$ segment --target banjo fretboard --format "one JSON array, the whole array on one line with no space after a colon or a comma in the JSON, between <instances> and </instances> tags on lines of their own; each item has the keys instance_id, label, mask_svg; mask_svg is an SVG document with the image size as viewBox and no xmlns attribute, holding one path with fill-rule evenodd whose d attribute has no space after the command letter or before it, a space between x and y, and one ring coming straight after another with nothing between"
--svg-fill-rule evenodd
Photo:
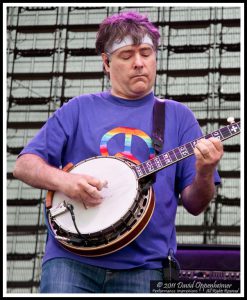
<instances>
[{"instance_id":1,"label":"banjo fretboard","mask_svg":"<svg viewBox=\"0 0 247 300\"><path fill-rule=\"evenodd\" d=\"M159 155L149 160L138 165L133 167L133 168L137 175L138 180L139 179L162 169L181 160L194 154L194 148L198 140L203 138L207 139L211 137L216 137L222 141L232 137L240 133L240 121L239 121L219 129L197 139L185 144L180 146L165 153Z\"/></svg>"}]
</instances>

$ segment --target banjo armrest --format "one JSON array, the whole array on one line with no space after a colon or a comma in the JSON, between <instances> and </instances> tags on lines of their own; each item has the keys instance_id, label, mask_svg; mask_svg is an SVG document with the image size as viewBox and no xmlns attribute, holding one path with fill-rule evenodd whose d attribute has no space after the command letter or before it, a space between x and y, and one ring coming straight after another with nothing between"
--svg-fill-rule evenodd
<instances>
[{"instance_id":1,"label":"banjo armrest","mask_svg":"<svg viewBox=\"0 0 247 300\"><path fill-rule=\"evenodd\" d=\"M46 199L46 208L49 209L52 207L52 201L54 193L55 192L50 190L47 192ZM74 166L73 163L68 163L67 166L66 164L62 170L66 172L67 172Z\"/></svg>"}]
</instances>

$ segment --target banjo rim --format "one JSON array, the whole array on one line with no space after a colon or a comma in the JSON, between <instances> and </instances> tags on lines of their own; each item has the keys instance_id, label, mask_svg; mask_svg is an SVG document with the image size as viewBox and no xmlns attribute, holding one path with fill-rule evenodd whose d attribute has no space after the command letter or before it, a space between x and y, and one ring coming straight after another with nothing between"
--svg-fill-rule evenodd
<instances>
[{"instance_id":1,"label":"banjo rim","mask_svg":"<svg viewBox=\"0 0 247 300\"><path fill-rule=\"evenodd\" d=\"M89 207L85 210L82 202L80 203L77 201L72 199L68 199L69 204L72 200L72 204L80 207L77 207L77 211L85 212L85 222L83 219L83 215L79 215L75 216L79 222L77 225L79 230L82 234L96 236L102 233L107 234L107 232L113 228L119 228L121 225L121 220L126 221L131 213L137 209L138 205L137 201L140 194L138 187L138 183L135 172L128 164L125 159L120 159L114 156L99 156L95 157L89 158L78 163L67 171L76 174L82 174L85 170L80 170L80 166L84 167L89 162L89 165L95 161L100 160L103 162L103 168L104 166L104 161L108 161L112 159L111 164L113 163L112 167L116 167L115 166L123 168L121 171L127 173L127 179L132 178L132 182L128 182L129 186L130 190L132 190L131 195L128 196L129 201L125 201L126 199L126 194L124 197L124 201L117 200L117 207L109 207L114 209L114 218L105 218L105 214L109 213L109 210L105 211L107 208L107 204L102 203L101 206ZM63 216L58 214L57 216L53 217L53 219L57 226L66 232L72 234L78 234L73 224L68 224L66 220ZM97 217L102 223L99 225L93 228L92 227L95 223L91 225L88 224L86 220L88 214L90 214L89 210L93 211L96 210L94 213ZM56 208L57 205L61 204L62 197L67 196L60 192L54 191L52 197L52 201L54 204L54 199L56 204L51 208ZM115 195L115 199L123 197L122 195ZM94 174L87 173L90 175L95 176ZM73 221L70 218L69 222ZM94 168L94 165L90 166ZM130 163L134 164L133 162ZM126 180L126 173L125 178Z\"/></svg>"},{"instance_id":2,"label":"banjo rim","mask_svg":"<svg viewBox=\"0 0 247 300\"><path fill-rule=\"evenodd\" d=\"M154 193L152 188L150 188L151 195L147 211L145 213L136 223L131 229L130 231L127 231L118 238L112 241L107 244L91 247L80 247L74 246L64 241L59 241L65 249L82 256L92 257L105 255L110 254L125 247L141 234L142 231L144 230L152 216L155 206L155 200Z\"/></svg>"},{"instance_id":3,"label":"banjo rim","mask_svg":"<svg viewBox=\"0 0 247 300\"><path fill-rule=\"evenodd\" d=\"M141 215L135 222L131 228L126 230L120 234L120 231L116 238L100 245L86 246L78 246L74 245L69 242L62 240L56 239L65 249L82 256L100 256L112 253L123 248L133 241L145 228L149 222L153 213L155 205L154 192L152 186L148 190L146 202L146 207ZM82 161L74 165L70 163L63 168L63 170L69 172L85 162L99 158L112 158L116 160L121 161L126 164L133 172L135 174L134 170L131 167L131 165L137 165L132 161L123 157L120 158L115 156L95 156ZM54 195L57 191L48 191L46 199L46 209L52 208L52 203ZM56 234L56 230L52 224L52 218L50 213L48 213L49 225L52 230L54 237L59 236ZM103 230L107 230L111 227L108 227ZM133 202L131 207L135 206ZM63 230L66 232L67 229ZM139 186L139 183L136 184Z\"/></svg>"}]
</instances>

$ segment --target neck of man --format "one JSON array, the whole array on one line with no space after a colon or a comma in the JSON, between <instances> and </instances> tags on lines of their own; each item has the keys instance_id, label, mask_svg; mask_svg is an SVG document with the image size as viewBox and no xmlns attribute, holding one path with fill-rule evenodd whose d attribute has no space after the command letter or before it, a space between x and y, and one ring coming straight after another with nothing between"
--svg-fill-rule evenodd
<instances>
[{"instance_id":1,"label":"neck of man","mask_svg":"<svg viewBox=\"0 0 247 300\"><path fill-rule=\"evenodd\" d=\"M140 99L144 97L150 93L151 93L152 89L151 89L148 91L140 93L136 93L128 94L128 95L121 92L119 92L115 90L112 87L111 92L111 94L114 96L128 100L135 100Z\"/></svg>"}]
</instances>

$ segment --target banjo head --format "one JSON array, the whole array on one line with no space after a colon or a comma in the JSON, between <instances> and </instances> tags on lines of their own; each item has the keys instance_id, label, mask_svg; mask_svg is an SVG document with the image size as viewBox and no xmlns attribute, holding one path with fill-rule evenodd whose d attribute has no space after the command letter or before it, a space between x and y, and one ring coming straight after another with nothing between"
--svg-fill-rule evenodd
<instances>
[{"instance_id":1,"label":"banjo head","mask_svg":"<svg viewBox=\"0 0 247 300\"><path fill-rule=\"evenodd\" d=\"M111 228L128 213L131 208L138 197L138 182L135 173L126 161L115 157L108 157L100 156L85 160L74 166L69 172L73 174L86 174L102 180L107 180L108 185L100 191L103 197L102 203L93 207L85 207L83 203L77 200L72 199L60 192L55 192L53 196L51 212L55 210L65 201L68 204L73 205L76 224L81 234L94 234ZM53 217L53 220L59 228L68 233L77 234L77 231L73 222L69 211L67 209Z\"/></svg>"}]
</instances>

